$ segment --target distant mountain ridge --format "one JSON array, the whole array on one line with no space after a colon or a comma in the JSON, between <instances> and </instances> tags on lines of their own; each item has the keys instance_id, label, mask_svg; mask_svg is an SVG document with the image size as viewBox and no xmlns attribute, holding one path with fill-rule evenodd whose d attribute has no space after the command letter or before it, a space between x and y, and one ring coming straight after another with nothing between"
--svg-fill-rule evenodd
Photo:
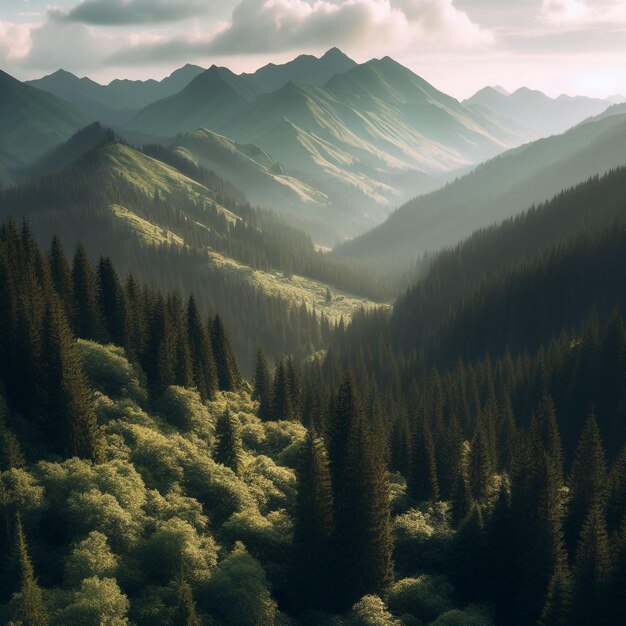
<instances>
[{"instance_id":1,"label":"distant mountain ridge","mask_svg":"<svg viewBox=\"0 0 626 626\"><path fill-rule=\"evenodd\" d=\"M553 99L539 91L523 87L512 93L507 92L500 87L491 87L487 86L463 102L469 106L475 106L486 107L503 118L513 120L528 129L530 138L538 138L555 134L559 134L589 117L599 114L610 106L611 101L597 98L591 98L583 96L571 96L563 94Z\"/></svg>"},{"instance_id":2,"label":"distant mountain ridge","mask_svg":"<svg viewBox=\"0 0 626 626\"><path fill-rule=\"evenodd\" d=\"M517 126L503 122L490 112L474 111L438 90L421 78L389 57L358 65L336 49L321 57L299 57L285 66L272 66L271 74L284 82L298 66L307 65L308 71L297 71L298 81L288 80L275 91L266 92L258 77L270 72L269 66L254 74L236 75L224 68L213 67L193 79L181 92L144 108L127 125L128 129L164 137L193 132L201 127L230 138L241 144L253 143L269 154L291 175L326 194L340 205L367 207L359 215L337 212L337 236L342 237L380 221L392 206L416 193L434 189L449 172L470 166L522 141ZM335 73L322 85L313 84L332 70L346 67L346 71Z\"/></svg>"},{"instance_id":3,"label":"distant mountain ridge","mask_svg":"<svg viewBox=\"0 0 626 626\"><path fill-rule=\"evenodd\" d=\"M329 50L319 58L312 55L301 55L289 62L278 65L270 63L249 74L242 74L242 76L252 78L266 93L279 89L290 81L304 82L316 86L322 86L334 75L346 72L358 64L336 47Z\"/></svg>"},{"instance_id":4,"label":"distant mountain ridge","mask_svg":"<svg viewBox=\"0 0 626 626\"><path fill-rule=\"evenodd\" d=\"M367 258L381 264L410 264L423 254L453 245L476 230L490 225L517 214L534 204L545 201L556 194L593 176L603 174L626 163L626 115L622 114L592 119L571 129L564 134L539 140L506 152L479 166L469 174L435 192L417 197L396 210L385 222L368 232L337 247L333 254L343 258Z\"/></svg>"},{"instance_id":5,"label":"distant mountain ridge","mask_svg":"<svg viewBox=\"0 0 626 626\"><path fill-rule=\"evenodd\" d=\"M4 157L0 157L10 168L33 160L67 139L90 120L79 108L50 94L23 83L0 70L0 152L4 153Z\"/></svg>"},{"instance_id":6,"label":"distant mountain ridge","mask_svg":"<svg viewBox=\"0 0 626 626\"><path fill-rule=\"evenodd\" d=\"M146 106L158 100L178 92L182 89L196 76L205 70L197 65L187 64L160 81L152 79L143 81L139 80L116 79L105 85L100 84L87 77L80 78L62 69L36 80L27 81L27 84L79 105L105 123L124 123L129 119L133 111Z\"/></svg>"}]
</instances>

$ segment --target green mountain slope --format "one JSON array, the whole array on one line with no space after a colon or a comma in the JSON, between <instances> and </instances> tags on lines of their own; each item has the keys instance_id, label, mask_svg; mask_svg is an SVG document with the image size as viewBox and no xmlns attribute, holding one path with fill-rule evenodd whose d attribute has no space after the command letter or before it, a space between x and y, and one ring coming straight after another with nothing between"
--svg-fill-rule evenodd
<instances>
[{"instance_id":1,"label":"green mountain slope","mask_svg":"<svg viewBox=\"0 0 626 626\"><path fill-rule=\"evenodd\" d=\"M351 287L361 294L370 293L371 277L316 250L310 238L267 213L255 211L223 194L231 188L215 175L183 161L185 173L164 162L106 136L104 140L63 170L0 192L0 216L27 217L40 241L45 242L56 232L70 249L82 240L91 256L110 255L123 272L134 270L146 283L197 294L199 306L209 313L219 310L236 330L233 340L242 362L251 364L257 343L265 345L272 359L291 351L303 357L321 347L321 328L328 328L329 322L349 318L355 311L375 305L365 297L350 294ZM292 317L297 320L294 331L283 332Z\"/></svg>"},{"instance_id":2,"label":"green mountain slope","mask_svg":"<svg viewBox=\"0 0 626 626\"><path fill-rule=\"evenodd\" d=\"M308 73L297 74L298 83L290 80L271 93L255 94L259 89L256 75L236 76L218 67L199 76L180 93L143 109L128 125L129 129L165 136L204 127L231 138L240 143L257 145L283 166L286 173L324 192L340 210L336 212L336 240L380 222L394 206L417 193L432 190L449 178L450 172L464 169L523 141L519 128L509 125L490 112L476 112L437 90L412 72L388 57L366 63L335 74L322 87L307 83ZM344 67L347 63L336 50L329 57L337 56Z\"/></svg>"},{"instance_id":3,"label":"green mountain slope","mask_svg":"<svg viewBox=\"0 0 626 626\"><path fill-rule=\"evenodd\" d=\"M512 150L478 167L473 172L436 192L415 198L393 213L386 222L366 234L338 247L334 253L341 258L370 258L389 264L413 262L420 255L455 243L475 230L519 213L532 204L544 201L562 190L596 174L601 174L626 163L626 116L617 115L582 124L561 135L540 140Z\"/></svg>"},{"instance_id":4,"label":"green mountain slope","mask_svg":"<svg viewBox=\"0 0 626 626\"><path fill-rule=\"evenodd\" d=\"M252 144L240 144L226 137L205 129L200 129L175 140L172 146L179 154L229 180L236 184L249 198L253 198L256 203L284 212L301 215L303 206L308 207L312 214L311 219L321 217L320 213L329 208L329 199L324 193L297 179L283 173L282 166L272 159L271 155Z\"/></svg>"},{"instance_id":5,"label":"green mountain slope","mask_svg":"<svg viewBox=\"0 0 626 626\"><path fill-rule=\"evenodd\" d=\"M254 80L236 75L226 68L217 67L215 65L197 76L180 92L151 104L137 113L128 124L129 129L153 134L160 137L172 136L178 133L190 131L205 126L218 129L225 120L231 117L248 102L262 91Z\"/></svg>"},{"instance_id":6,"label":"green mountain slope","mask_svg":"<svg viewBox=\"0 0 626 626\"><path fill-rule=\"evenodd\" d=\"M414 74L389 58L367 62L331 79L322 89L291 82L276 92L258 98L226 123L225 133L243 141L252 141L267 149L281 162L291 163L313 176L321 170L327 175L334 167L342 170L348 189L351 172L367 176L375 186L384 186L393 172L412 170L428 174L436 174L469 165L515 144L518 138L502 124L497 129L492 119L487 120L469 110L452 98L438 91ZM403 193L403 189L387 190L385 195L388 200ZM305 134L313 140L308 143L301 133ZM300 155L292 148L300 145ZM328 147L319 150L322 142Z\"/></svg>"},{"instance_id":7,"label":"green mountain slope","mask_svg":"<svg viewBox=\"0 0 626 626\"><path fill-rule=\"evenodd\" d=\"M31 161L69 137L88 121L87 117L74 105L45 92L20 82L4 72L0 71L0 134L4 151L19 163Z\"/></svg>"}]
</instances>

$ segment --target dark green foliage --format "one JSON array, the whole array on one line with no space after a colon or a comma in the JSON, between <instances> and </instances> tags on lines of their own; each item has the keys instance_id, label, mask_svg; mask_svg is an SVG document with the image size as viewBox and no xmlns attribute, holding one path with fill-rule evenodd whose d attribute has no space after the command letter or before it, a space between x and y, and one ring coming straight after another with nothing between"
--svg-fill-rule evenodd
<instances>
[{"instance_id":1,"label":"dark green foliage","mask_svg":"<svg viewBox=\"0 0 626 626\"><path fill-rule=\"evenodd\" d=\"M194 297L190 296L187 308L187 326L194 383L203 400L210 399L218 388L217 370L208 334L205 326L202 322Z\"/></svg>"},{"instance_id":2,"label":"dark green foliage","mask_svg":"<svg viewBox=\"0 0 626 626\"><path fill-rule=\"evenodd\" d=\"M126 342L126 304L125 295L116 272L109 257L101 257L98 264L97 273L97 299L100 312L100 319L102 320L105 339L117 345L123 346Z\"/></svg>"},{"instance_id":3,"label":"dark green foliage","mask_svg":"<svg viewBox=\"0 0 626 626\"><path fill-rule=\"evenodd\" d=\"M285 365L282 361L277 364L274 376L274 382L272 396L273 403L272 414L274 419L283 420L288 420L292 417L294 410L287 370Z\"/></svg>"},{"instance_id":4,"label":"dark green foliage","mask_svg":"<svg viewBox=\"0 0 626 626\"><path fill-rule=\"evenodd\" d=\"M419 501L428 500L438 500L440 495L434 442L430 424L426 413L414 420L411 452L410 456L411 462L408 478L408 486L412 497Z\"/></svg>"},{"instance_id":5,"label":"dark green foliage","mask_svg":"<svg viewBox=\"0 0 626 626\"><path fill-rule=\"evenodd\" d=\"M611 569L611 553L604 514L601 503L597 501L592 504L582 527L576 551L574 570L574 584L573 623L581 626L591 624L602 626L609 623L607 612L607 603Z\"/></svg>"},{"instance_id":6,"label":"dark green foliage","mask_svg":"<svg viewBox=\"0 0 626 626\"><path fill-rule=\"evenodd\" d=\"M566 525L566 536L568 545L572 550L577 544L583 523L589 512L596 504L604 510L607 494L608 480L606 462L602 441L595 416L590 415L581 433L579 441L574 454L569 474L570 500Z\"/></svg>"},{"instance_id":7,"label":"dark green foliage","mask_svg":"<svg viewBox=\"0 0 626 626\"><path fill-rule=\"evenodd\" d=\"M242 455L241 428L238 419L228 409L218 417L216 428L216 437L217 441L215 446L214 457L215 461L222 464L231 469L237 474L241 473L243 460Z\"/></svg>"},{"instance_id":8,"label":"dark green foliage","mask_svg":"<svg viewBox=\"0 0 626 626\"><path fill-rule=\"evenodd\" d=\"M217 314L211 321L209 327L210 336L214 359L215 359L219 389L223 391L232 391L237 389L240 385L241 379L231 346L228 334L219 316Z\"/></svg>"},{"instance_id":9,"label":"dark green foliage","mask_svg":"<svg viewBox=\"0 0 626 626\"><path fill-rule=\"evenodd\" d=\"M554 572L551 579L545 604L539 622L539 626L568 626L571 624L572 610L572 580L569 568L566 563L557 567Z\"/></svg>"},{"instance_id":10,"label":"dark green foliage","mask_svg":"<svg viewBox=\"0 0 626 626\"><path fill-rule=\"evenodd\" d=\"M252 398L259 402L258 416L261 420L266 421L272 419L273 412L272 405L272 384L267 362L262 350L258 349L256 357L254 372L254 385Z\"/></svg>"},{"instance_id":11,"label":"dark green foliage","mask_svg":"<svg viewBox=\"0 0 626 626\"><path fill-rule=\"evenodd\" d=\"M309 431L301 451L297 467L298 490L295 510L293 583L294 603L299 609L316 608L331 608L332 578L329 574L332 568L334 553L333 549L334 523L333 495L328 458L322 440Z\"/></svg>"},{"instance_id":12,"label":"dark green foliage","mask_svg":"<svg viewBox=\"0 0 626 626\"><path fill-rule=\"evenodd\" d=\"M624 518L620 528L616 534L613 544L613 569L610 581L609 590L607 601L608 604L607 613L609 623L616 624L621 620L626 613L626 595L624 591L626 584L626 516Z\"/></svg>"},{"instance_id":13,"label":"dark green foliage","mask_svg":"<svg viewBox=\"0 0 626 626\"><path fill-rule=\"evenodd\" d=\"M365 594L378 593L392 581L393 573L388 476L380 451L362 411L361 404L350 377L346 377L335 398L331 424L336 423L331 440L333 454L331 467L334 478L337 559L335 570L337 590L337 599L339 606L348 607Z\"/></svg>"},{"instance_id":14,"label":"dark green foliage","mask_svg":"<svg viewBox=\"0 0 626 626\"><path fill-rule=\"evenodd\" d=\"M43 349L45 356L45 376L47 403L41 426L51 450L66 456L77 456L97 461L102 459L102 445L92 397L78 352L64 313L58 301L53 297L47 308L44 320L44 330Z\"/></svg>"},{"instance_id":15,"label":"dark green foliage","mask_svg":"<svg viewBox=\"0 0 626 626\"><path fill-rule=\"evenodd\" d=\"M29 554L25 536L21 521L18 515L15 524L15 552L20 584L19 591L13 598L12 604L14 620L27 626L46 626L50 621L43 600L42 591L35 577L33 566Z\"/></svg>"},{"instance_id":16,"label":"dark green foliage","mask_svg":"<svg viewBox=\"0 0 626 626\"><path fill-rule=\"evenodd\" d=\"M200 626L201 622L197 614L192 589L188 582L181 578L178 586L177 593L178 602L172 618L172 626Z\"/></svg>"},{"instance_id":17,"label":"dark green foliage","mask_svg":"<svg viewBox=\"0 0 626 626\"><path fill-rule=\"evenodd\" d=\"M95 274L88 260L84 246L79 243L74 257L72 274L74 290L74 325L77 336L86 339L102 339L102 325L97 303L97 287Z\"/></svg>"},{"instance_id":18,"label":"dark green foliage","mask_svg":"<svg viewBox=\"0 0 626 626\"><path fill-rule=\"evenodd\" d=\"M462 522L455 537L454 554L454 579L460 592L465 598L480 597L485 593L487 581L486 577L487 571L485 526L483 513L481 505L475 504Z\"/></svg>"},{"instance_id":19,"label":"dark green foliage","mask_svg":"<svg viewBox=\"0 0 626 626\"><path fill-rule=\"evenodd\" d=\"M52 239L50 250L50 268L53 285L63 304L68 315L69 319L73 319L74 303L74 288L73 284L72 271L59 238L55 235Z\"/></svg>"}]
</instances>

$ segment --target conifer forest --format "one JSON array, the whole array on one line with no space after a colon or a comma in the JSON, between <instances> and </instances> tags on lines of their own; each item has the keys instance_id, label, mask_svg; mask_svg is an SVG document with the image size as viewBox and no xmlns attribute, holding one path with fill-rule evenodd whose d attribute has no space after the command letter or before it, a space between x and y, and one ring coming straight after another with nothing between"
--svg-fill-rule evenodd
<instances>
[{"instance_id":1,"label":"conifer forest","mask_svg":"<svg viewBox=\"0 0 626 626\"><path fill-rule=\"evenodd\" d=\"M242 0L222 14L210 2L65 0L44 10L41 25L0 6L0 112L0 624L10 626L616 626L626 621L626 98L582 89L576 96L540 91L525 72L460 99L441 64L441 83L453 96L432 86L429 54L417 62L393 43L398 58L368 54L369 28L415 30L427 39L441 28L491 47L490 20L506 20L509 0L494 14L479 1ZM569 37L626 23L609 0L588 23L591 2L544 2L538 28L555 29L567 19ZM56 59L55 31L75 34L67 48L84 55L97 81L62 69L38 72ZM80 33L106 47L129 44L97 59ZM156 81L157 69L184 56L192 61ZM190 34L202 18L220 25L213 35ZM463 77L457 67L453 77L468 87L489 73ZM351 54L325 44L343 35Z\"/></svg>"}]
</instances>

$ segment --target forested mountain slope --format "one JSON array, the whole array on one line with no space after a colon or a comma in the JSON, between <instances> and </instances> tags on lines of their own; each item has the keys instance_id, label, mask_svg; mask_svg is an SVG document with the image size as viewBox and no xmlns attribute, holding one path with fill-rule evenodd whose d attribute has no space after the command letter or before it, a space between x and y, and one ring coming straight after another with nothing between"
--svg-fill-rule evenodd
<instances>
[{"instance_id":1,"label":"forested mountain slope","mask_svg":"<svg viewBox=\"0 0 626 626\"><path fill-rule=\"evenodd\" d=\"M186 294L197 291L200 310L213 313L219 308L232 329L235 348L249 368L257 343L267 343L270 356L294 352L302 355L321 347L320 322L323 326L371 303L364 297L352 296L345 292L349 289L376 296L384 293L366 273L316 252L309 237L283 224L270 214L252 210L238 191L213 173L166 149L158 149L158 160L115 140L105 132L105 139L67 168L3 191L0 210L4 216L27 217L40 240L46 240L54 230L69 247L83 240L90 255L109 254L124 272L136 268L140 277L168 289L179 288ZM70 154L76 139L64 147ZM285 326L295 327L301 329L284 333Z\"/></svg>"},{"instance_id":2,"label":"forested mountain slope","mask_svg":"<svg viewBox=\"0 0 626 626\"><path fill-rule=\"evenodd\" d=\"M509 151L481 165L469 174L433 193L417 197L400 208L382 224L364 235L342 245L335 250L336 256L346 258L371 258L381 263L404 264L415 259L427 251L433 252L442 247L452 245L478 228L484 227L521 212L531 205L544 201L563 190L596 174L601 174L626 163L626 116L616 115L581 124L562 135L540 140Z\"/></svg>"}]
</instances>

